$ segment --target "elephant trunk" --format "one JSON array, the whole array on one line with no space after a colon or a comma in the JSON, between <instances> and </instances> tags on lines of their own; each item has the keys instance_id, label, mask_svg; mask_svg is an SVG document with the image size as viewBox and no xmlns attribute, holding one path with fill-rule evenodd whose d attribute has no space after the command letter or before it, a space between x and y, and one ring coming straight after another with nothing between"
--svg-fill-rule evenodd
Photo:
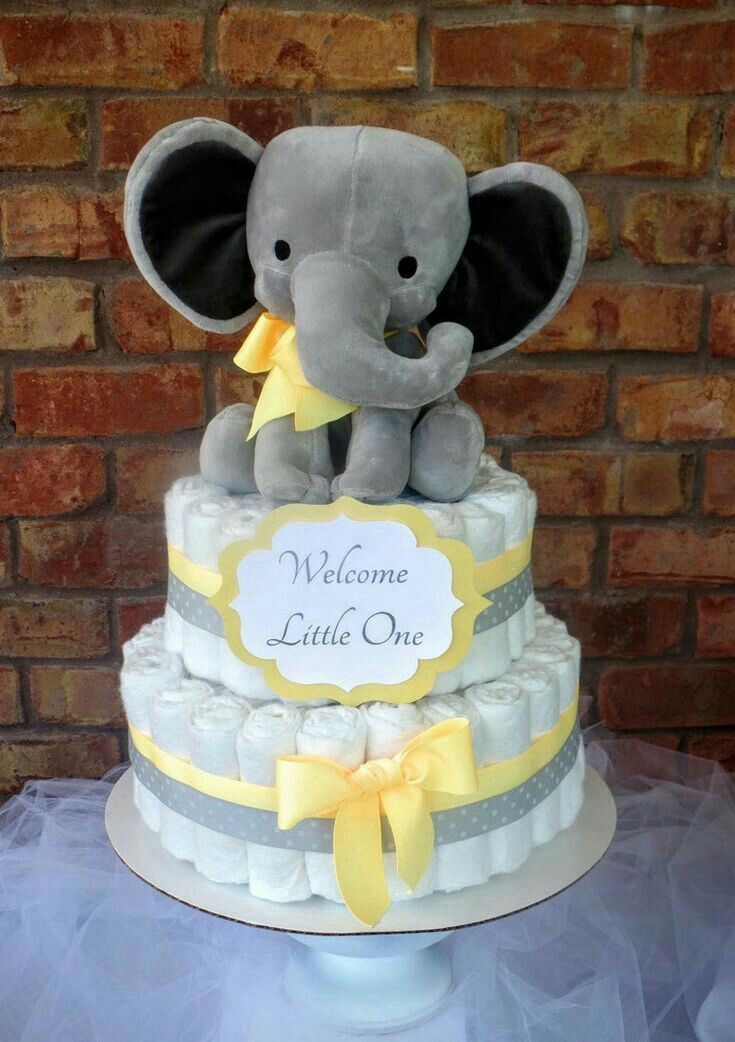
<instances>
[{"instance_id":1,"label":"elephant trunk","mask_svg":"<svg viewBox=\"0 0 735 1042\"><path fill-rule=\"evenodd\" d=\"M435 327L429 335L426 354L421 359L409 359L393 353L384 340L385 323L390 309L390 290L378 272L368 263L350 254L336 251L310 255L299 262L292 275L292 289L299 360L307 378L316 388L338 399L358 405L408 409L419 408L453 390L466 372L472 347L472 335L463 327L448 322Z\"/></svg>"}]
</instances>

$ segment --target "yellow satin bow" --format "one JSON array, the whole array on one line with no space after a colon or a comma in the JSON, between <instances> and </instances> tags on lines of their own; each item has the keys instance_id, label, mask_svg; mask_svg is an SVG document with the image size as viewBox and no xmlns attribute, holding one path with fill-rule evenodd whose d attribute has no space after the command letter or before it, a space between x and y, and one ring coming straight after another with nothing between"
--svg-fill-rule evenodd
<instances>
[{"instance_id":1,"label":"yellow satin bow","mask_svg":"<svg viewBox=\"0 0 735 1042\"><path fill-rule=\"evenodd\" d=\"M461 717L437 723L411 740L393 759L372 759L353 771L327 758L301 755L280 757L277 764L278 826L288 830L307 818L334 815L333 855L339 889L347 906L360 921L375 926L391 903L383 864L381 813L387 818L395 841L398 874L412 891L419 884L431 862L434 845L433 820L427 804L427 792L467 795L477 792L478 782L469 722Z\"/></svg>"},{"instance_id":2,"label":"yellow satin bow","mask_svg":"<svg viewBox=\"0 0 735 1042\"><path fill-rule=\"evenodd\" d=\"M304 374L298 356L294 326L266 312L260 316L233 361L240 368L251 373L269 372L256 407L248 438L252 438L266 422L279 417L294 415L294 424L297 431L311 430L355 411L359 406L338 400L320 391L311 385Z\"/></svg>"}]
</instances>

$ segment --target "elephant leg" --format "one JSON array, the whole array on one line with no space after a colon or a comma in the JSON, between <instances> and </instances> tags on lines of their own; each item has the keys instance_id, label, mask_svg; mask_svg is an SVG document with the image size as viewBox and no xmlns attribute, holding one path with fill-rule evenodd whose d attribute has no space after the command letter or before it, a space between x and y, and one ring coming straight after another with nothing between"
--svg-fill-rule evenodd
<instances>
[{"instance_id":1,"label":"elephant leg","mask_svg":"<svg viewBox=\"0 0 735 1042\"><path fill-rule=\"evenodd\" d=\"M393 499L402 493L409 477L411 429L417 415L417 410L404 410L364 407L353 414L353 428L344 472L332 481L332 496L336 499L342 494L365 502L378 503Z\"/></svg>"},{"instance_id":2,"label":"elephant leg","mask_svg":"<svg viewBox=\"0 0 735 1042\"><path fill-rule=\"evenodd\" d=\"M212 419L206 428L200 447L200 471L205 480L223 487L230 492L239 494L255 492L257 488L254 475L254 443L247 441L254 411L253 406L242 403L238 403L225 408Z\"/></svg>"},{"instance_id":3,"label":"elephant leg","mask_svg":"<svg viewBox=\"0 0 735 1042\"><path fill-rule=\"evenodd\" d=\"M409 484L416 492L436 501L451 502L461 499L469 489L477 473L485 442L484 429L478 416L468 405L457 400L444 400L430 407L413 430Z\"/></svg>"},{"instance_id":4,"label":"elephant leg","mask_svg":"<svg viewBox=\"0 0 735 1042\"><path fill-rule=\"evenodd\" d=\"M334 473L331 458L327 425L301 433L295 430L292 415L268 421L258 432L256 439L254 471L258 490L268 499L282 502L327 503L330 498L330 483Z\"/></svg>"}]
</instances>

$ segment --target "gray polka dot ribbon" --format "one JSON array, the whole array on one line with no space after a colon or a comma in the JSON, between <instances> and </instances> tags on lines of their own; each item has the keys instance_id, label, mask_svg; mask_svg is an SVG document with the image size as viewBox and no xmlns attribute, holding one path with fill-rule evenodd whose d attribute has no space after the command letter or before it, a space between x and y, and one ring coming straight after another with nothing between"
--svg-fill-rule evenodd
<instances>
[{"instance_id":1,"label":"gray polka dot ribbon","mask_svg":"<svg viewBox=\"0 0 735 1042\"><path fill-rule=\"evenodd\" d=\"M289 830L278 829L276 813L239 805L200 792L164 774L139 752L131 740L129 744L132 764L138 781L165 805L191 820L215 831L261 845L278 848L331 853L334 821L330 819L308 819ZM432 813L436 845L442 845L488 833L520 819L537 807L561 784L575 764L581 740L578 722L561 749L543 768L521 785L504 793L460 807ZM395 847L387 822L383 819L383 851L394 851Z\"/></svg>"}]
</instances>

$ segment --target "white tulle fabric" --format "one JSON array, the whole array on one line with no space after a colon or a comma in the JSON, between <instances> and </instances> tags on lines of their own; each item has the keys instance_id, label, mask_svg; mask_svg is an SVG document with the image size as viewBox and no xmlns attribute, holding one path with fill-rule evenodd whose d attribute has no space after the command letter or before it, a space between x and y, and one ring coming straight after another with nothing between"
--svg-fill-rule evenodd
<instances>
[{"instance_id":1,"label":"white tulle fabric","mask_svg":"<svg viewBox=\"0 0 735 1042\"><path fill-rule=\"evenodd\" d=\"M458 932L451 941L458 985L449 1007L431 1022L393 1037L401 1042L732 1042L735 1001L735 784L710 763L630 741L594 741L588 751L590 762L604 775L616 795L620 818L616 840L601 864L573 887L542 905L493 924ZM355 1038L313 1024L290 1008L279 982L291 942L285 937L223 921L180 905L139 881L116 859L104 835L103 811L112 778L106 781L54 781L33 783L0 810L0 1032L3 1042L276 1042L333 1042Z\"/></svg>"}]
</instances>

